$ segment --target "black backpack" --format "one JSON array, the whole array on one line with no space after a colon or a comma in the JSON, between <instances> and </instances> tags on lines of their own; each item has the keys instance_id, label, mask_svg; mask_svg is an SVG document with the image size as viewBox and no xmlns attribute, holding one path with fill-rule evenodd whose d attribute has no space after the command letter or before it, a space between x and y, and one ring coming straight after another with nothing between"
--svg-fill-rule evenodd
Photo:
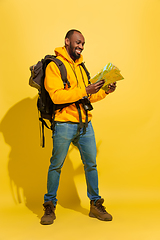
<instances>
[{"instance_id":1,"label":"black backpack","mask_svg":"<svg viewBox=\"0 0 160 240\"><path fill-rule=\"evenodd\" d=\"M52 55L47 55L36 64L30 67L31 75L29 79L29 85L37 89L38 89L38 94L37 107L40 114L40 115L39 119L42 124L42 146L43 148L45 144L44 131L44 126L54 131L54 121L55 111L59 109L60 112L63 108L73 104L74 103L58 104L54 104L44 86L45 71L48 64L52 61L56 64L60 71L62 80L65 88L67 83L69 89L70 88L70 84L67 78L67 72L65 66L62 61L56 58L56 56ZM77 108L79 114L80 128L84 127L84 131L88 123L88 113L87 115L88 110L92 110L93 108L89 101L88 97L84 97L84 98L76 102L74 102ZM83 127L81 113L79 104L82 104L86 112L86 123ZM88 82L90 83L90 75L83 62L81 65L84 69L86 73L88 78ZM45 119L49 120L51 124L50 128L46 123Z\"/></svg>"}]
</instances>

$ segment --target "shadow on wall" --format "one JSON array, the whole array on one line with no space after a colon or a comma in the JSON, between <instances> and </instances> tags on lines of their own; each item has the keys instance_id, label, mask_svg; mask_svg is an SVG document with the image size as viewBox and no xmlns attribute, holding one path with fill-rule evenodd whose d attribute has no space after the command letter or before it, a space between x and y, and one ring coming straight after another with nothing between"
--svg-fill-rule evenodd
<instances>
[{"instance_id":1,"label":"shadow on wall","mask_svg":"<svg viewBox=\"0 0 160 240\"><path fill-rule=\"evenodd\" d=\"M37 97L33 98L26 98L15 105L9 110L0 123L0 132L2 132L6 143L10 145L11 149L8 162L8 169L13 197L16 203L24 202L29 209L39 217L41 217L43 210L42 206L43 202L43 197L46 192L47 175L52 149L52 144L51 131L46 129L45 130L46 145L44 149L40 147L40 134L38 117L38 113L36 109L36 105ZM68 153L67 157L62 170L62 174L58 194L58 203L63 207L78 211L84 214L88 214L88 210L81 207L81 203L74 181L74 176L83 173L83 165L75 171L74 169Z\"/></svg>"}]
</instances>

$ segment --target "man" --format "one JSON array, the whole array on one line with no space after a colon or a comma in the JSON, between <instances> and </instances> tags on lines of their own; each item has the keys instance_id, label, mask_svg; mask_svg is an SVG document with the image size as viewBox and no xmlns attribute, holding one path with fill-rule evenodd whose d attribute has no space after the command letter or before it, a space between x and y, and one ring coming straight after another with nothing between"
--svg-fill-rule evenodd
<instances>
[{"instance_id":1,"label":"man","mask_svg":"<svg viewBox=\"0 0 160 240\"><path fill-rule=\"evenodd\" d=\"M70 89L66 84L65 90L61 77L60 71L54 62L49 63L46 69L45 87L54 103L59 104L72 103L60 111L57 111L55 115L55 126L53 134L53 150L50 162L51 162L48 173L47 192L44 197L44 204L43 204L45 212L41 220L41 224L45 225L52 224L56 217L55 212L57 200L56 196L58 187L61 170L71 142L79 149L84 167L87 186L87 194L90 200L90 209L89 216L106 221L112 221L112 216L108 213L107 213L104 206L102 205L104 201L99 194L97 169L96 160L96 145L94 133L91 122L92 114L88 111L87 121L88 125L85 129L86 115L83 104L80 104L80 114L78 112L75 102L88 97L92 103L105 98L110 93L114 91L116 87L116 83L110 85L108 93L101 89L104 83L103 80L95 84L88 84L88 79L85 70L81 65L83 58L81 54L84 48L85 40L80 31L76 30L71 30L66 34L65 41L65 46L60 48L56 48L55 51L57 58L63 62L67 71L67 78L71 85ZM80 128L80 115L82 120L84 127Z\"/></svg>"}]
</instances>

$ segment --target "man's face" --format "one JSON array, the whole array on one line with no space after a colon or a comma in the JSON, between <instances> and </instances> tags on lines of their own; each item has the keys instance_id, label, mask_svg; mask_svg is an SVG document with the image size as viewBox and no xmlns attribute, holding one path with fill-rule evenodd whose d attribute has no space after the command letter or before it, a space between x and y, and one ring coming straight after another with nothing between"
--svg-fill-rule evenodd
<instances>
[{"instance_id":1,"label":"man's face","mask_svg":"<svg viewBox=\"0 0 160 240\"><path fill-rule=\"evenodd\" d=\"M69 40L68 37L65 41L66 47L66 49L72 59L75 61L75 60L80 58L80 55L84 48L85 41L83 35L78 32L74 32L70 38Z\"/></svg>"}]
</instances>

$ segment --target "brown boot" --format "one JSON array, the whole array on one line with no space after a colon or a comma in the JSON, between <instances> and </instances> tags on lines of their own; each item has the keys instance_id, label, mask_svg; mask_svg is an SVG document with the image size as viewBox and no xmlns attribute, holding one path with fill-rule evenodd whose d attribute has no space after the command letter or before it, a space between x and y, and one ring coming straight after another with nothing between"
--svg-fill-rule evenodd
<instances>
[{"instance_id":1,"label":"brown boot","mask_svg":"<svg viewBox=\"0 0 160 240\"><path fill-rule=\"evenodd\" d=\"M55 208L52 201L47 201L49 202L46 202L43 204L45 213L44 214L41 219L41 222L39 222L43 225L48 225L53 223L54 219L56 219L55 212Z\"/></svg>"},{"instance_id":2,"label":"brown boot","mask_svg":"<svg viewBox=\"0 0 160 240\"><path fill-rule=\"evenodd\" d=\"M102 199L97 200L95 204L93 200L91 202L89 216L94 218L98 218L99 220L106 221L110 221L112 220L112 216L106 211L104 206L102 205L104 201L104 199L100 198Z\"/></svg>"}]
</instances>

